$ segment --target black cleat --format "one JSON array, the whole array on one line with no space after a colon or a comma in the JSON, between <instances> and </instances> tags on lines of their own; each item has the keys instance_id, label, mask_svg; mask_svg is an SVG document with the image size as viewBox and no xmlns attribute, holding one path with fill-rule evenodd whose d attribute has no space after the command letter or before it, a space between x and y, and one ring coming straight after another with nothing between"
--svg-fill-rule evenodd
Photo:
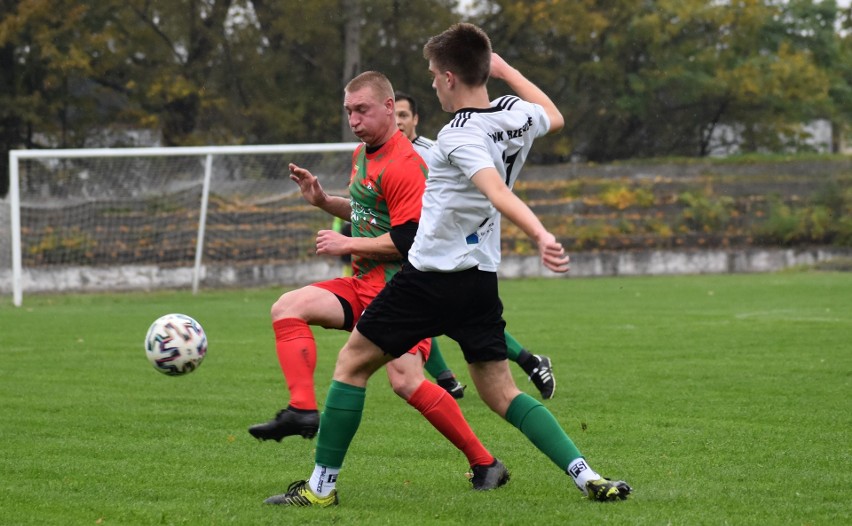
<instances>
[{"instance_id":1,"label":"black cleat","mask_svg":"<svg viewBox=\"0 0 852 526\"><path fill-rule=\"evenodd\" d=\"M495 458L494 462L489 466L481 465L472 466L472 478L470 479L474 490L483 491L495 489L506 484L510 477L509 471L499 460Z\"/></svg>"},{"instance_id":2,"label":"black cleat","mask_svg":"<svg viewBox=\"0 0 852 526\"><path fill-rule=\"evenodd\" d=\"M448 377L437 379L437 384L448 392L454 399L460 399L464 397L464 392L466 388L466 385L461 384L454 375L450 374Z\"/></svg>"},{"instance_id":3,"label":"black cleat","mask_svg":"<svg viewBox=\"0 0 852 526\"><path fill-rule=\"evenodd\" d=\"M260 440L270 440L281 441L284 437L294 435L300 435L305 438L311 439L317 434L320 418L318 411L301 411L288 408L280 410L273 419L265 423L250 426L248 430L251 435Z\"/></svg>"},{"instance_id":4,"label":"black cleat","mask_svg":"<svg viewBox=\"0 0 852 526\"><path fill-rule=\"evenodd\" d=\"M547 356L535 355L539 360L538 366L534 368L529 377L539 391L543 399L546 400L553 398L555 391L555 378L552 371L551 361Z\"/></svg>"}]
</instances>

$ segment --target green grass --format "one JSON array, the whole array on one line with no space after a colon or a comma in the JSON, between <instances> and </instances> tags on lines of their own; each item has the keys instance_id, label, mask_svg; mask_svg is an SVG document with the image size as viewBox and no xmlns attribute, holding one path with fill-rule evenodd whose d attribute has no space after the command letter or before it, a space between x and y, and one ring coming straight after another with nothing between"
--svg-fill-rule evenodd
<instances>
[{"instance_id":1,"label":"green grass","mask_svg":"<svg viewBox=\"0 0 852 526\"><path fill-rule=\"evenodd\" d=\"M470 387L460 406L485 444L511 468L513 478L505 488L483 494L470 490L464 458L405 403L395 398L382 374L371 380L365 416L340 478L341 505L333 509L289 509L261 505L262 500L312 472L314 442L292 437L279 444L255 442L246 432L247 425L270 418L287 400L274 352L267 311L279 293L277 289L101 295L26 296L24 308L0 305L0 524L64 525L235 524L586 524L848 524L852 519L849 502L852 436L852 273L800 272L756 275L505 281L500 285L510 331L527 347L552 356L559 389L547 404L598 472L631 482L636 493L629 501L602 505L582 500L570 481L511 426L488 411ZM209 333L209 354L198 372L172 379L154 371L144 356L141 343L149 323L166 312L184 312L197 318ZM317 329L319 352L317 390L322 401L344 332ZM443 340L445 357L469 384L460 353L451 341ZM517 366L512 365L518 384L537 395Z\"/></svg>"}]
</instances>

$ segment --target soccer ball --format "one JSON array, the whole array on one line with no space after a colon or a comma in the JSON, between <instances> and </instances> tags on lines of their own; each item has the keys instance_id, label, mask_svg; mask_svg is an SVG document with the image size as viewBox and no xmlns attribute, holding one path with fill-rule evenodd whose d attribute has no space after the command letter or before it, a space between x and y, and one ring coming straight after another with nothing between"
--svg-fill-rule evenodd
<instances>
[{"instance_id":1,"label":"soccer ball","mask_svg":"<svg viewBox=\"0 0 852 526\"><path fill-rule=\"evenodd\" d=\"M199 367L207 352L207 338L201 325L193 318L184 314L172 313L163 316L154 321L148 330L145 340L145 348L147 357L156 370L164 374L172 376L178 376L187 374Z\"/></svg>"}]
</instances>

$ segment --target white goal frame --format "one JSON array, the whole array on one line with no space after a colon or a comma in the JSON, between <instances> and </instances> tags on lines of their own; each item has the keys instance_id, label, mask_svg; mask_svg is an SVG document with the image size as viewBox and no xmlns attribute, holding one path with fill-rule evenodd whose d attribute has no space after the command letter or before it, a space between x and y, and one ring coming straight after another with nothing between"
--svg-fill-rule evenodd
<instances>
[{"instance_id":1,"label":"white goal frame","mask_svg":"<svg viewBox=\"0 0 852 526\"><path fill-rule=\"evenodd\" d=\"M213 158L220 155L321 153L353 151L359 143L324 143L285 145L176 147L65 149L41 150L10 150L9 155L9 177L10 231L13 305L21 307L23 299L23 285L20 176L19 164L22 159L136 157L205 157L204 171L194 266L192 270L192 290L195 295L198 291L202 267L202 259Z\"/></svg>"}]
</instances>

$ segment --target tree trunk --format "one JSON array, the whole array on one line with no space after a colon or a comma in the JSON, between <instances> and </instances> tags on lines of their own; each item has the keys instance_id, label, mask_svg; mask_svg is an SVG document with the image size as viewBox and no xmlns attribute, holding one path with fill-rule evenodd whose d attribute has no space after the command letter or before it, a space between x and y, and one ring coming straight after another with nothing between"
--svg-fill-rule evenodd
<instances>
[{"instance_id":1,"label":"tree trunk","mask_svg":"<svg viewBox=\"0 0 852 526\"><path fill-rule=\"evenodd\" d=\"M344 61L341 87L345 86L350 80L360 72L361 64L360 44L361 28L361 9L360 0L342 0L343 13L345 17L343 41L344 51ZM341 129L341 142L354 141L355 137L348 124L348 116L344 110L342 114Z\"/></svg>"}]
</instances>

